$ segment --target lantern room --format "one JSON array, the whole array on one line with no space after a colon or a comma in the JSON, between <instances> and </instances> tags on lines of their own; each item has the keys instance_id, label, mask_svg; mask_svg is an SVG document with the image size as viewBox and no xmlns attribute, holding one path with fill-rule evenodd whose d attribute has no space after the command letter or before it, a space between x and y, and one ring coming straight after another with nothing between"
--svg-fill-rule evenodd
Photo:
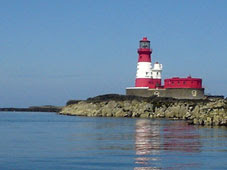
<instances>
[{"instance_id":1,"label":"lantern room","mask_svg":"<svg viewBox=\"0 0 227 170\"><path fill-rule=\"evenodd\" d=\"M150 41L146 38L148 37L144 37L141 41L140 39L140 43L139 48L146 49L150 49Z\"/></svg>"}]
</instances>

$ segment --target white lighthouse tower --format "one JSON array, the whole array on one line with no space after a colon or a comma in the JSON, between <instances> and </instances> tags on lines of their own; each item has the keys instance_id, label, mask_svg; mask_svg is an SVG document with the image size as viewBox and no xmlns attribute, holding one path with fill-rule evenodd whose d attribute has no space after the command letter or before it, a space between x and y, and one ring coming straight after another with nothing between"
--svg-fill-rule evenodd
<instances>
[{"instance_id":1,"label":"white lighthouse tower","mask_svg":"<svg viewBox=\"0 0 227 170\"><path fill-rule=\"evenodd\" d=\"M160 65L157 61L154 65L154 66L152 70L152 78L155 79L161 79L162 68L163 68L161 63Z\"/></svg>"}]
</instances>

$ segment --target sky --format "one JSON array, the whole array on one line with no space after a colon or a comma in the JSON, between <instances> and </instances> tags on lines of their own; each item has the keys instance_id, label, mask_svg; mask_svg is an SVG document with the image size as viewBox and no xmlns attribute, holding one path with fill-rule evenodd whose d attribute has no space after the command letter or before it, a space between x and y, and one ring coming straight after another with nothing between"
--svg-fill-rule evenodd
<instances>
[{"instance_id":1,"label":"sky","mask_svg":"<svg viewBox=\"0 0 227 170\"><path fill-rule=\"evenodd\" d=\"M162 0L123 0L54 0L0 0L0 107L24 107L38 105L64 105L69 99L81 99L109 93L125 94L125 88L134 86L138 53L137 52L139 42L145 35L151 41L152 55L152 62L158 62L163 64L163 78L192 76L202 78L206 94L221 95L227 96L227 51L227 9L227 1L223 0L216 1L212 0Z\"/></svg>"}]
</instances>

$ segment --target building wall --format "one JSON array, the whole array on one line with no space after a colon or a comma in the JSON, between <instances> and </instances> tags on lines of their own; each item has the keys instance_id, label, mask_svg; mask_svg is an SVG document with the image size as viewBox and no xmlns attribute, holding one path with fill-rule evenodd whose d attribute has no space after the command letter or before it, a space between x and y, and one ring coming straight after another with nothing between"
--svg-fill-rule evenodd
<instances>
[{"instance_id":1,"label":"building wall","mask_svg":"<svg viewBox=\"0 0 227 170\"><path fill-rule=\"evenodd\" d=\"M190 78L192 77L182 78L175 77L170 79L165 79L164 82L164 88L200 88L198 89L202 88L202 79L198 78Z\"/></svg>"},{"instance_id":2,"label":"building wall","mask_svg":"<svg viewBox=\"0 0 227 170\"><path fill-rule=\"evenodd\" d=\"M162 87L161 86L161 79L157 79L149 78L145 79L147 78L136 78L135 85L136 83L136 87L146 87L154 89Z\"/></svg>"},{"instance_id":3,"label":"building wall","mask_svg":"<svg viewBox=\"0 0 227 170\"><path fill-rule=\"evenodd\" d=\"M185 89L179 88L161 89L137 89L129 88L127 89L126 90L126 95L132 95L145 97L149 97L155 95L161 97L171 97L179 99L200 99L204 98L204 90L203 88L199 89L195 88L189 88Z\"/></svg>"}]
</instances>

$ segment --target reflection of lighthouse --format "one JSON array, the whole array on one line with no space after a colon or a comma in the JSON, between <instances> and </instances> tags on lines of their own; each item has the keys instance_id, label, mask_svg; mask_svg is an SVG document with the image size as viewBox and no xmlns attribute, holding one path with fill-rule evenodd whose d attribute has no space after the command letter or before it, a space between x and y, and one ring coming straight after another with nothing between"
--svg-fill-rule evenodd
<instances>
[{"instance_id":1,"label":"reflection of lighthouse","mask_svg":"<svg viewBox=\"0 0 227 170\"><path fill-rule=\"evenodd\" d=\"M161 169L171 169L175 167L182 169L188 168L189 164L188 164L187 160L181 160L176 167L175 163L179 161L179 157L177 155L185 154L189 153L190 154L202 151L201 150L200 136L198 132L195 127L191 126L184 122L180 121L169 122L161 121L157 120L157 121L146 119L136 119L135 143L135 149L136 153L135 164L136 164L134 170ZM171 160L165 160L165 155L170 153L176 156L171 156ZM195 161L194 163L189 166L197 168L201 165Z\"/></svg>"},{"instance_id":2,"label":"reflection of lighthouse","mask_svg":"<svg viewBox=\"0 0 227 170\"><path fill-rule=\"evenodd\" d=\"M175 122L170 125L170 126L166 127L165 126L163 130L164 132L163 134L164 140L163 140L165 148L163 149L167 150L171 150L185 152L200 152L201 143L200 142L200 135L196 133L195 132L195 127L191 126L190 127L187 123L179 121L180 122Z\"/></svg>"},{"instance_id":3,"label":"reflection of lighthouse","mask_svg":"<svg viewBox=\"0 0 227 170\"><path fill-rule=\"evenodd\" d=\"M151 121L147 119L139 119L136 121L136 125L135 144L136 154L137 156L136 161L135 163L143 166L145 165L149 167L150 167L149 163L152 162L155 164L155 162L159 161L160 158L158 157L160 148L160 126L156 124L155 123L151 124ZM134 169L138 169L142 170L144 168L142 167L137 167Z\"/></svg>"}]
</instances>

